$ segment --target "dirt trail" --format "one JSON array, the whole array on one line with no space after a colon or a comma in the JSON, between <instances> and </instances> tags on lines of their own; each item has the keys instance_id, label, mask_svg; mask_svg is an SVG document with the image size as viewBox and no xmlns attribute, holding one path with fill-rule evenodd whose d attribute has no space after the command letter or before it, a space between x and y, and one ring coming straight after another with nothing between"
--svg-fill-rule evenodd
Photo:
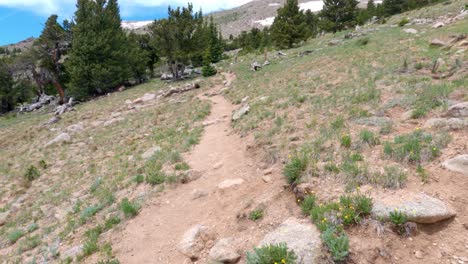
<instances>
[{"instance_id":1,"label":"dirt trail","mask_svg":"<svg viewBox=\"0 0 468 264\"><path fill-rule=\"evenodd\" d=\"M291 193L282 189L284 182L279 169L272 168L271 183L267 183L261 178L264 174L263 170L258 168L259 160L246 152L247 140L239 137L231 128L230 119L232 112L236 107L229 102L221 95L211 97L199 96L212 102L212 108L211 115L205 120L210 121L218 120L220 121L206 127L201 142L185 157L191 168L202 173L202 177L195 181L168 190L145 206L137 217L129 221L122 231L112 236L113 249L121 263L187 263L191 262L177 250L177 245L186 231L195 224L203 224L215 231L218 239L229 237L236 237L240 242L239 252L243 254L241 262L245 261L244 251L249 250L263 238L264 234L273 229L287 218L296 215L300 215ZM256 223L246 218L246 214L262 204L265 208L265 217ZM244 183L235 187L222 190L218 188L219 183L231 179L243 179ZM206 192L206 196L194 200L192 193L195 189ZM206 251L198 263L205 263L209 262ZM228 82L234 81L235 75L225 75ZM223 87L219 85L212 88L209 92L214 92Z\"/></svg>"}]
</instances>

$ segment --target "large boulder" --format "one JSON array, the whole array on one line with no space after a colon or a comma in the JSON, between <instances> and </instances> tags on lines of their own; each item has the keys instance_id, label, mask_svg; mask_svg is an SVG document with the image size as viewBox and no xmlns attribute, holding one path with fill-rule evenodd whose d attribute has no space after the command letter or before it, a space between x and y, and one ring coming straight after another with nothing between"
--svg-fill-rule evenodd
<instances>
[{"instance_id":1,"label":"large boulder","mask_svg":"<svg viewBox=\"0 0 468 264\"><path fill-rule=\"evenodd\" d=\"M233 117L232 115L232 120L235 121L239 120L243 115L247 114L250 110L250 106L247 104L241 107L241 108L234 112Z\"/></svg>"},{"instance_id":2,"label":"large boulder","mask_svg":"<svg viewBox=\"0 0 468 264\"><path fill-rule=\"evenodd\" d=\"M183 237L178 246L178 250L183 254L192 260L196 260L200 258L201 254L204 250L208 250L205 248L209 241L215 240L216 235L208 227L199 224L194 226L184 233Z\"/></svg>"},{"instance_id":3,"label":"large boulder","mask_svg":"<svg viewBox=\"0 0 468 264\"><path fill-rule=\"evenodd\" d=\"M447 169L452 171L459 172L465 175L468 175L468 155L460 155L448 160L447 159L444 163L443 161L443 166Z\"/></svg>"},{"instance_id":4,"label":"large boulder","mask_svg":"<svg viewBox=\"0 0 468 264\"><path fill-rule=\"evenodd\" d=\"M62 133L55 138L47 143L46 146L47 147L58 144L68 143L71 142L71 136L67 133Z\"/></svg>"},{"instance_id":5,"label":"large boulder","mask_svg":"<svg viewBox=\"0 0 468 264\"><path fill-rule=\"evenodd\" d=\"M307 219L303 221L295 218L289 218L276 229L272 232L266 235L262 241L261 241L259 246L264 246L272 244L286 243L288 249L293 250L297 256L297 264L311 264L320 263L320 258L322 245L319 230Z\"/></svg>"},{"instance_id":6,"label":"large boulder","mask_svg":"<svg viewBox=\"0 0 468 264\"><path fill-rule=\"evenodd\" d=\"M422 193L397 193L399 192L386 195L380 195L374 198L374 203L372 211L373 216L385 220L389 220L390 213L396 210L404 213L408 216L408 220L414 222L424 224L430 224L435 223L454 217L456 214L450 207L440 200Z\"/></svg>"},{"instance_id":7,"label":"large boulder","mask_svg":"<svg viewBox=\"0 0 468 264\"><path fill-rule=\"evenodd\" d=\"M463 102L450 106L445 116L450 117L468 117L468 102Z\"/></svg>"},{"instance_id":8,"label":"large boulder","mask_svg":"<svg viewBox=\"0 0 468 264\"><path fill-rule=\"evenodd\" d=\"M216 243L210 251L209 256L212 261L219 263L237 263L239 260L241 256L238 252L236 245L236 242L234 238L225 238L216 242Z\"/></svg>"}]
</instances>

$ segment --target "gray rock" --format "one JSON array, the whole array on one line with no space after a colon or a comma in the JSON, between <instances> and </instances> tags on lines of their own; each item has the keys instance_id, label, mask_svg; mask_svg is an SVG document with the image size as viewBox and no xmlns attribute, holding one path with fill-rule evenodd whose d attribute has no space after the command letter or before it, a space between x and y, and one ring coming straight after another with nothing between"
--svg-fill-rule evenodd
<instances>
[{"instance_id":1,"label":"gray rock","mask_svg":"<svg viewBox=\"0 0 468 264\"><path fill-rule=\"evenodd\" d=\"M141 96L141 100L144 102L150 101L155 99L156 98L156 94L150 93L146 93L142 98Z\"/></svg>"},{"instance_id":2,"label":"gray rock","mask_svg":"<svg viewBox=\"0 0 468 264\"><path fill-rule=\"evenodd\" d=\"M293 218L289 218L276 229L272 232L266 235L260 243L261 246L272 244L286 243L289 249L293 250L298 257L297 262L299 264L309 264L320 263L320 258L322 244L321 242L319 230L311 224L309 220L304 220L302 223L299 219Z\"/></svg>"},{"instance_id":3,"label":"gray rock","mask_svg":"<svg viewBox=\"0 0 468 264\"><path fill-rule=\"evenodd\" d=\"M210 251L209 256L212 261L224 263L237 263L239 260L241 256L237 251L236 245L236 241L232 238L226 238L219 240L213 247Z\"/></svg>"},{"instance_id":4,"label":"gray rock","mask_svg":"<svg viewBox=\"0 0 468 264\"><path fill-rule=\"evenodd\" d=\"M404 29L403 31L410 34L417 34L418 32L419 31L413 28L406 28L408 29Z\"/></svg>"},{"instance_id":5,"label":"gray rock","mask_svg":"<svg viewBox=\"0 0 468 264\"><path fill-rule=\"evenodd\" d=\"M222 190L229 189L235 187L244 183L244 180L239 178L235 179L229 179L222 182L218 185L218 188Z\"/></svg>"},{"instance_id":6,"label":"gray rock","mask_svg":"<svg viewBox=\"0 0 468 264\"><path fill-rule=\"evenodd\" d=\"M468 155L460 155L448 160L447 159L444 163L443 161L443 166L447 169L452 171L459 172L465 175L468 175Z\"/></svg>"},{"instance_id":7,"label":"gray rock","mask_svg":"<svg viewBox=\"0 0 468 264\"><path fill-rule=\"evenodd\" d=\"M0 226L4 225L6 223L9 216L9 213L11 212L7 211L5 212L0 212Z\"/></svg>"},{"instance_id":8,"label":"gray rock","mask_svg":"<svg viewBox=\"0 0 468 264\"><path fill-rule=\"evenodd\" d=\"M52 146L53 145L67 143L71 142L71 136L67 133L62 133L59 135L54 139L50 141L46 144L46 147Z\"/></svg>"},{"instance_id":9,"label":"gray rock","mask_svg":"<svg viewBox=\"0 0 468 264\"><path fill-rule=\"evenodd\" d=\"M79 255L81 255L83 251L83 246L82 244L73 247L65 251L61 254L61 259L65 259L69 258L74 259Z\"/></svg>"},{"instance_id":10,"label":"gray rock","mask_svg":"<svg viewBox=\"0 0 468 264\"><path fill-rule=\"evenodd\" d=\"M157 146L155 146L149 149L145 152L142 154L142 158L145 159L149 159L155 154L161 151L162 150L161 147Z\"/></svg>"},{"instance_id":11,"label":"gray rock","mask_svg":"<svg viewBox=\"0 0 468 264\"><path fill-rule=\"evenodd\" d=\"M434 28L440 28L445 26L446 25L442 22L438 22L436 23L431 27Z\"/></svg>"},{"instance_id":12,"label":"gray rock","mask_svg":"<svg viewBox=\"0 0 468 264\"><path fill-rule=\"evenodd\" d=\"M389 219L390 212L397 210L407 214L409 221L424 224L430 224L442 221L453 217L457 214L450 208L444 202L440 200L422 193L406 193L399 195L394 193L387 196L380 196L374 199L374 205L372 211L373 216L387 220Z\"/></svg>"},{"instance_id":13,"label":"gray rock","mask_svg":"<svg viewBox=\"0 0 468 264\"><path fill-rule=\"evenodd\" d=\"M193 260L198 259L201 255L201 254L205 249L207 243L214 240L216 236L213 232L210 231L208 227L199 224L194 226L186 232L184 233L183 237L178 246L178 250L183 254Z\"/></svg>"},{"instance_id":14,"label":"gray rock","mask_svg":"<svg viewBox=\"0 0 468 264\"><path fill-rule=\"evenodd\" d=\"M109 120L103 123L103 126L109 126L111 125L125 120L125 118L121 117L114 117Z\"/></svg>"},{"instance_id":15,"label":"gray rock","mask_svg":"<svg viewBox=\"0 0 468 264\"><path fill-rule=\"evenodd\" d=\"M336 45L340 44L341 41L336 39L332 39L334 40L330 40L328 43L329 46L338 46Z\"/></svg>"},{"instance_id":16,"label":"gray rock","mask_svg":"<svg viewBox=\"0 0 468 264\"><path fill-rule=\"evenodd\" d=\"M391 118L386 117L381 117L373 116L371 117L358 118L353 122L359 125L378 126L382 126L387 125L392 123L392 122Z\"/></svg>"},{"instance_id":17,"label":"gray rock","mask_svg":"<svg viewBox=\"0 0 468 264\"><path fill-rule=\"evenodd\" d=\"M247 114L250 110L250 106L247 104L241 107L241 108L234 112L233 117L232 115L232 120L235 121L239 120L243 115Z\"/></svg>"},{"instance_id":18,"label":"gray rock","mask_svg":"<svg viewBox=\"0 0 468 264\"><path fill-rule=\"evenodd\" d=\"M431 46L435 46L442 47L447 45L444 41L437 39L433 39L430 43Z\"/></svg>"},{"instance_id":19,"label":"gray rock","mask_svg":"<svg viewBox=\"0 0 468 264\"><path fill-rule=\"evenodd\" d=\"M191 192L192 200L194 200L204 197L208 195L208 192L207 192L203 190L195 189Z\"/></svg>"},{"instance_id":20,"label":"gray rock","mask_svg":"<svg viewBox=\"0 0 468 264\"><path fill-rule=\"evenodd\" d=\"M432 118L428 120L427 120L424 126L427 128L444 128L452 130L457 130L462 129L466 127L468 127L468 119L464 118Z\"/></svg>"},{"instance_id":21,"label":"gray rock","mask_svg":"<svg viewBox=\"0 0 468 264\"><path fill-rule=\"evenodd\" d=\"M450 106L445 116L450 117L468 117L468 102L463 102Z\"/></svg>"},{"instance_id":22,"label":"gray rock","mask_svg":"<svg viewBox=\"0 0 468 264\"><path fill-rule=\"evenodd\" d=\"M80 122L80 123L75 124L67 127L66 130L67 132L71 133L75 133L83 131L84 129L83 123Z\"/></svg>"}]
</instances>

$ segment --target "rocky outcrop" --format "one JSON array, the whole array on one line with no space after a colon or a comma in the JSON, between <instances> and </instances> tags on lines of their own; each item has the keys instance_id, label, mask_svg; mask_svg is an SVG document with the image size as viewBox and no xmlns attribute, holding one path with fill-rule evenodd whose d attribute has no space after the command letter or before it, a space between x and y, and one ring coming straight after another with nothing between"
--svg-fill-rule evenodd
<instances>
[{"instance_id":1,"label":"rocky outcrop","mask_svg":"<svg viewBox=\"0 0 468 264\"><path fill-rule=\"evenodd\" d=\"M393 193L388 195L380 195L374 198L374 205L372 211L373 216L380 219L388 220L390 213L396 210L404 213L408 216L408 220L414 222L424 224L430 224L435 223L454 217L456 214L451 208L442 201L438 199L422 193L401 193L403 194Z\"/></svg>"},{"instance_id":2,"label":"rocky outcrop","mask_svg":"<svg viewBox=\"0 0 468 264\"><path fill-rule=\"evenodd\" d=\"M216 234L212 232L209 228L203 225L198 224L194 226L186 232L184 233L183 237L178 246L178 250L183 254L192 260L196 260L200 258L202 252L207 249L207 245L211 241L215 240Z\"/></svg>"},{"instance_id":3,"label":"rocky outcrop","mask_svg":"<svg viewBox=\"0 0 468 264\"><path fill-rule=\"evenodd\" d=\"M464 102L460 103L453 105L450 107L445 115L447 117L468 117L468 102Z\"/></svg>"},{"instance_id":4,"label":"rocky outcrop","mask_svg":"<svg viewBox=\"0 0 468 264\"><path fill-rule=\"evenodd\" d=\"M297 256L297 264L309 264L320 263L320 259L322 243L321 244L320 233L317 228L310 223L310 220L306 220L302 221L295 218L289 218L276 229L272 232L266 235L262 241L261 241L259 246L263 246L273 244L286 243L288 249L293 250Z\"/></svg>"},{"instance_id":5,"label":"rocky outcrop","mask_svg":"<svg viewBox=\"0 0 468 264\"><path fill-rule=\"evenodd\" d=\"M428 120L427 120L424 126L427 128L442 128L452 130L456 130L463 129L467 127L468 127L468 119L466 118L432 118Z\"/></svg>"},{"instance_id":6,"label":"rocky outcrop","mask_svg":"<svg viewBox=\"0 0 468 264\"><path fill-rule=\"evenodd\" d=\"M224 190L228 189L233 188L244 183L244 180L239 178L235 179L229 179L222 182L218 185L218 188L222 190Z\"/></svg>"},{"instance_id":7,"label":"rocky outcrop","mask_svg":"<svg viewBox=\"0 0 468 264\"><path fill-rule=\"evenodd\" d=\"M71 142L71 136L67 133L61 133L61 134L57 136L57 137L50 141L45 145L47 147L58 144L69 143Z\"/></svg>"},{"instance_id":8,"label":"rocky outcrop","mask_svg":"<svg viewBox=\"0 0 468 264\"><path fill-rule=\"evenodd\" d=\"M447 169L455 172L459 172L465 175L468 175L468 155L460 155L448 160L447 159L444 163L443 161L443 166Z\"/></svg>"},{"instance_id":9,"label":"rocky outcrop","mask_svg":"<svg viewBox=\"0 0 468 264\"><path fill-rule=\"evenodd\" d=\"M217 263L237 263L239 260L241 256L238 252L236 245L236 242L234 238L225 238L216 242L216 243L210 251L209 256L211 260Z\"/></svg>"},{"instance_id":10,"label":"rocky outcrop","mask_svg":"<svg viewBox=\"0 0 468 264\"><path fill-rule=\"evenodd\" d=\"M247 114L250 110L250 106L247 104L246 104L236 111L234 113L232 117L232 120L235 121L239 120L243 115Z\"/></svg>"}]
</instances>

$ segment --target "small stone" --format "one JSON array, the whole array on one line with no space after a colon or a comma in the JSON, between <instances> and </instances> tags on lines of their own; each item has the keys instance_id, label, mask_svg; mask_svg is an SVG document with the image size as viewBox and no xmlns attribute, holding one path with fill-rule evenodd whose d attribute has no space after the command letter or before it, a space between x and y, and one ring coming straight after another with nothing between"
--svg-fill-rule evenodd
<instances>
[{"instance_id":1,"label":"small stone","mask_svg":"<svg viewBox=\"0 0 468 264\"><path fill-rule=\"evenodd\" d=\"M193 260L197 260L201 255L202 252L205 248L208 241L215 239L216 235L207 227L203 225L198 224L189 229L187 232L185 232L178 246L178 250L183 254Z\"/></svg>"},{"instance_id":2,"label":"small stone","mask_svg":"<svg viewBox=\"0 0 468 264\"><path fill-rule=\"evenodd\" d=\"M220 240L212 247L210 251L209 256L212 261L224 263L237 263L239 260L241 256L237 251L236 247L236 243L234 238L225 238Z\"/></svg>"},{"instance_id":3,"label":"small stone","mask_svg":"<svg viewBox=\"0 0 468 264\"><path fill-rule=\"evenodd\" d=\"M440 28L446 25L442 22L438 22L436 23L431 27L434 28Z\"/></svg>"},{"instance_id":4,"label":"small stone","mask_svg":"<svg viewBox=\"0 0 468 264\"><path fill-rule=\"evenodd\" d=\"M223 163L221 162L216 163L213 167L214 170L217 170L221 168L222 166L223 168Z\"/></svg>"},{"instance_id":5,"label":"small stone","mask_svg":"<svg viewBox=\"0 0 468 264\"><path fill-rule=\"evenodd\" d=\"M234 112L234 114L232 116L232 121L236 121L240 119L242 116L250 112L250 106L247 104L243 105L241 108Z\"/></svg>"},{"instance_id":6,"label":"small stone","mask_svg":"<svg viewBox=\"0 0 468 264\"><path fill-rule=\"evenodd\" d=\"M70 126L66 128L66 131L70 133L75 133L80 132L85 129L84 128L83 124L81 122Z\"/></svg>"},{"instance_id":7,"label":"small stone","mask_svg":"<svg viewBox=\"0 0 468 264\"><path fill-rule=\"evenodd\" d=\"M222 190L229 189L235 187L244 183L244 180L240 178L236 178L238 179L229 179L222 182L218 185L218 188Z\"/></svg>"},{"instance_id":8,"label":"small stone","mask_svg":"<svg viewBox=\"0 0 468 264\"><path fill-rule=\"evenodd\" d=\"M447 160L443 162L443 166L447 169L452 171L461 173L465 175L468 175L468 155L460 155L448 160Z\"/></svg>"},{"instance_id":9,"label":"small stone","mask_svg":"<svg viewBox=\"0 0 468 264\"><path fill-rule=\"evenodd\" d=\"M441 40L437 39L433 39L430 43L431 46L437 46L441 47L446 46L446 43Z\"/></svg>"},{"instance_id":10,"label":"small stone","mask_svg":"<svg viewBox=\"0 0 468 264\"><path fill-rule=\"evenodd\" d=\"M271 183L272 181L271 177L267 176L263 176L262 179L265 183Z\"/></svg>"},{"instance_id":11,"label":"small stone","mask_svg":"<svg viewBox=\"0 0 468 264\"><path fill-rule=\"evenodd\" d=\"M142 154L142 158L147 160L148 159L150 158L155 154L161 151L162 150L161 147L157 146L155 146L149 149L144 153Z\"/></svg>"},{"instance_id":12,"label":"small stone","mask_svg":"<svg viewBox=\"0 0 468 264\"><path fill-rule=\"evenodd\" d=\"M150 93L146 93L142 98L141 96L141 100L144 102L150 101L155 99L156 98L156 94Z\"/></svg>"},{"instance_id":13,"label":"small stone","mask_svg":"<svg viewBox=\"0 0 468 264\"><path fill-rule=\"evenodd\" d=\"M69 143L71 142L71 136L67 133L61 133L61 134L56 137L56 138L49 142L45 145L47 147L58 144Z\"/></svg>"},{"instance_id":14,"label":"small stone","mask_svg":"<svg viewBox=\"0 0 468 264\"><path fill-rule=\"evenodd\" d=\"M414 253L414 254L416 258L421 259L424 257L422 251L419 251L419 250Z\"/></svg>"},{"instance_id":15,"label":"small stone","mask_svg":"<svg viewBox=\"0 0 468 264\"><path fill-rule=\"evenodd\" d=\"M411 34L417 34L418 32L416 29L412 28L406 28L408 29L404 29L404 32Z\"/></svg>"},{"instance_id":16,"label":"small stone","mask_svg":"<svg viewBox=\"0 0 468 264\"><path fill-rule=\"evenodd\" d=\"M9 213L11 212L7 211L5 212L0 212L0 226L4 225L6 222L9 216Z\"/></svg>"},{"instance_id":17,"label":"small stone","mask_svg":"<svg viewBox=\"0 0 468 264\"><path fill-rule=\"evenodd\" d=\"M208 195L208 192L207 192L203 190L195 189L191 192L192 200L194 200L204 197Z\"/></svg>"},{"instance_id":18,"label":"small stone","mask_svg":"<svg viewBox=\"0 0 468 264\"><path fill-rule=\"evenodd\" d=\"M268 170L264 170L263 174L264 172L264 175L271 175L273 173L273 169L266 169Z\"/></svg>"}]
</instances>

